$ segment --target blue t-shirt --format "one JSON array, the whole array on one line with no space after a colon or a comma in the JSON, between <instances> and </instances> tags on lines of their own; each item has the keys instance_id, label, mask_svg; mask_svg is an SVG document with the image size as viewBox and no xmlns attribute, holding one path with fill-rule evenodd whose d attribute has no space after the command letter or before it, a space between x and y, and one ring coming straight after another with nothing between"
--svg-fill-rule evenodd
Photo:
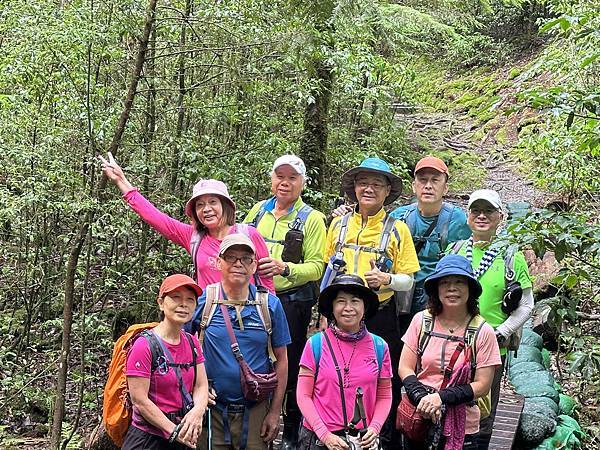
<instances>
[{"instance_id":1,"label":"blue t-shirt","mask_svg":"<svg viewBox=\"0 0 600 450\"><path fill-rule=\"evenodd\" d=\"M216 310L206 329L203 344L203 352L205 359L205 366L208 378L213 381L213 385L217 393L217 402L244 404L240 381L240 369L231 349L231 344L220 306ZM255 373L267 373L271 370L268 352L268 336L255 305L247 305L241 311L244 330L240 330L235 307L227 306L232 325L240 348L246 362ZM283 347L291 343L291 339L285 314L280 301L276 296L269 294L268 305L271 316L272 328L271 342L273 348ZM206 300L206 292L198 300L198 306L197 311L200 317ZM253 301L256 294L256 287L250 284L250 296Z\"/></svg>"},{"instance_id":2,"label":"blue t-shirt","mask_svg":"<svg viewBox=\"0 0 600 450\"><path fill-rule=\"evenodd\" d=\"M468 239L472 234L467 222L467 218L465 213L460 207L447 203L443 203L451 207L450 219L447 230L447 236L442 248L440 245L441 235L440 231L442 230L444 225L440 216L440 219L417 255L421 269L415 274L416 287L421 288L426 278L434 272L436 265L448 244L461 240ZM425 217L422 216L415 204L410 204L399 207L390 213L392 217L404 221L408 226L416 245L418 241L415 237L423 236L437 216Z\"/></svg>"}]
</instances>

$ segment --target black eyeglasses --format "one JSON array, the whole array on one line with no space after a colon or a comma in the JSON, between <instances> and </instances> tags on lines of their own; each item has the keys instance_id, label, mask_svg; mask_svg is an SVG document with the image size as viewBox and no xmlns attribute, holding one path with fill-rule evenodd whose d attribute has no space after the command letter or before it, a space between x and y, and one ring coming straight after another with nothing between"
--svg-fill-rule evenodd
<instances>
[{"instance_id":1,"label":"black eyeglasses","mask_svg":"<svg viewBox=\"0 0 600 450\"><path fill-rule=\"evenodd\" d=\"M247 266L251 264L255 261L255 258L254 258L250 256L243 256L239 257L232 255L221 255L221 258L225 261L230 264L234 264L238 261L240 261L243 265Z\"/></svg>"}]
</instances>

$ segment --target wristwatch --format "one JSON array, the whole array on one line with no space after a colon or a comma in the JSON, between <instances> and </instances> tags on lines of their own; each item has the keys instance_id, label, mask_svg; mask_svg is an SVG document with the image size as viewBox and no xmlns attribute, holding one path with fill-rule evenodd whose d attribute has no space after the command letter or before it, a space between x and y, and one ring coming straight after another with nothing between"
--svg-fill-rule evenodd
<instances>
[{"instance_id":1,"label":"wristwatch","mask_svg":"<svg viewBox=\"0 0 600 450\"><path fill-rule=\"evenodd\" d=\"M288 277L290 274L290 269L288 265L284 263L284 269L281 274L282 277Z\"/></svg>"}]
</instances>

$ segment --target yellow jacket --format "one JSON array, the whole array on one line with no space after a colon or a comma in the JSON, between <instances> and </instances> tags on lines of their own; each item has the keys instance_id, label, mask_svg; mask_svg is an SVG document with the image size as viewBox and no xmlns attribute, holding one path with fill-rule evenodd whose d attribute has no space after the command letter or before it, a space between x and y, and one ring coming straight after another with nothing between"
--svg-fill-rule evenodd
<instances>
[{"instance_id":1,"label":"yellow jacket","mask_svg":"<svg viewBox=\"0 0 600 450\"><path fill-rule=\"evenodd\" d=\"M370 260L377 260L378 254L368 249L375 250L379 248L386 213L382 208L376 215L368 217L366 225L362 227L362 216L355 211L349 219L346 234L342 248L343 258L346 263L346 273L354 273L364 278L364 273L371 270ZM418 271L420 267L410 232L406 224L396 219L386 251L387 256L393 261L389 273L394 273L412 274ZM327 235L324 262L328 263L331 257L336 251L336 247L339 239L342 217L336 217L330 225ZM393 291L388 287L382 286L378 293L380 302L388 299L393 295Z\"/></svg>"}]
</instances>

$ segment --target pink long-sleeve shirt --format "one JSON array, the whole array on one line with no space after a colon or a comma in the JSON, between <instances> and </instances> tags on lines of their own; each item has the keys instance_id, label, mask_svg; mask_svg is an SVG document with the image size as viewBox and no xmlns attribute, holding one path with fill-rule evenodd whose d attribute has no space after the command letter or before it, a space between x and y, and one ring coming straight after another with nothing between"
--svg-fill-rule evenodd
<instances>
[{"instance_id":1,"label":"pink long-sleeve shirt","mask_svg":"<svg viewBox=\"0 0 600 450\"><path fill-rule=\"evenodd\" d=\"M378 432L389 413L391 405L391 383L381 386L380 379L392 379L391 361L388 346L386 346L380 371L378 364L377 357L371 336L367 335L355 344L337 339L329 328L323 333L327 333L333 345L336 361L348 368L347 379L348 384L343 387L346 407L346 414L349 419L353 417L356 394L356 388L360 386L365 394L363 398L367 424ZM303 425L315 433L320 440L324 439L328 432L337 431L345 428L338 376L329 348L323 340L317 380L313 379L316 368L316 363L310 341L307 341L299 365L310 370L312 374L299 377L297 392L297 401L304 418ZM357 426L362 429L362 422ZM344 365L347 360L348 366Z\"/></svg>"},{"instance_id":2,"label":"pink long-sleeve shirt","mask_svg":"<svg viewBox=\"0 0 600 450\"><path fill-rule=\"evenodd\" d=\"M160 211L137 190L133 189L122 196L133 210L146 222L168 240L183 247L187 252L191 253L190 244L193 232L193 226L179 221ZM217 265L217 261L221 240L215 238L206 233L202 240L195 256L197 269L196 280L199 286L203 289L209 284L221 281L221 275ZM230 228L230 233L245 232L253 242L256 249L256 259L270 256L263 238L254 227L236 224ZM271 292L275 293L272 277L259 277L259 282ZM242 231L241 227L247 227Z\"/></svg>"}]
</instances>

